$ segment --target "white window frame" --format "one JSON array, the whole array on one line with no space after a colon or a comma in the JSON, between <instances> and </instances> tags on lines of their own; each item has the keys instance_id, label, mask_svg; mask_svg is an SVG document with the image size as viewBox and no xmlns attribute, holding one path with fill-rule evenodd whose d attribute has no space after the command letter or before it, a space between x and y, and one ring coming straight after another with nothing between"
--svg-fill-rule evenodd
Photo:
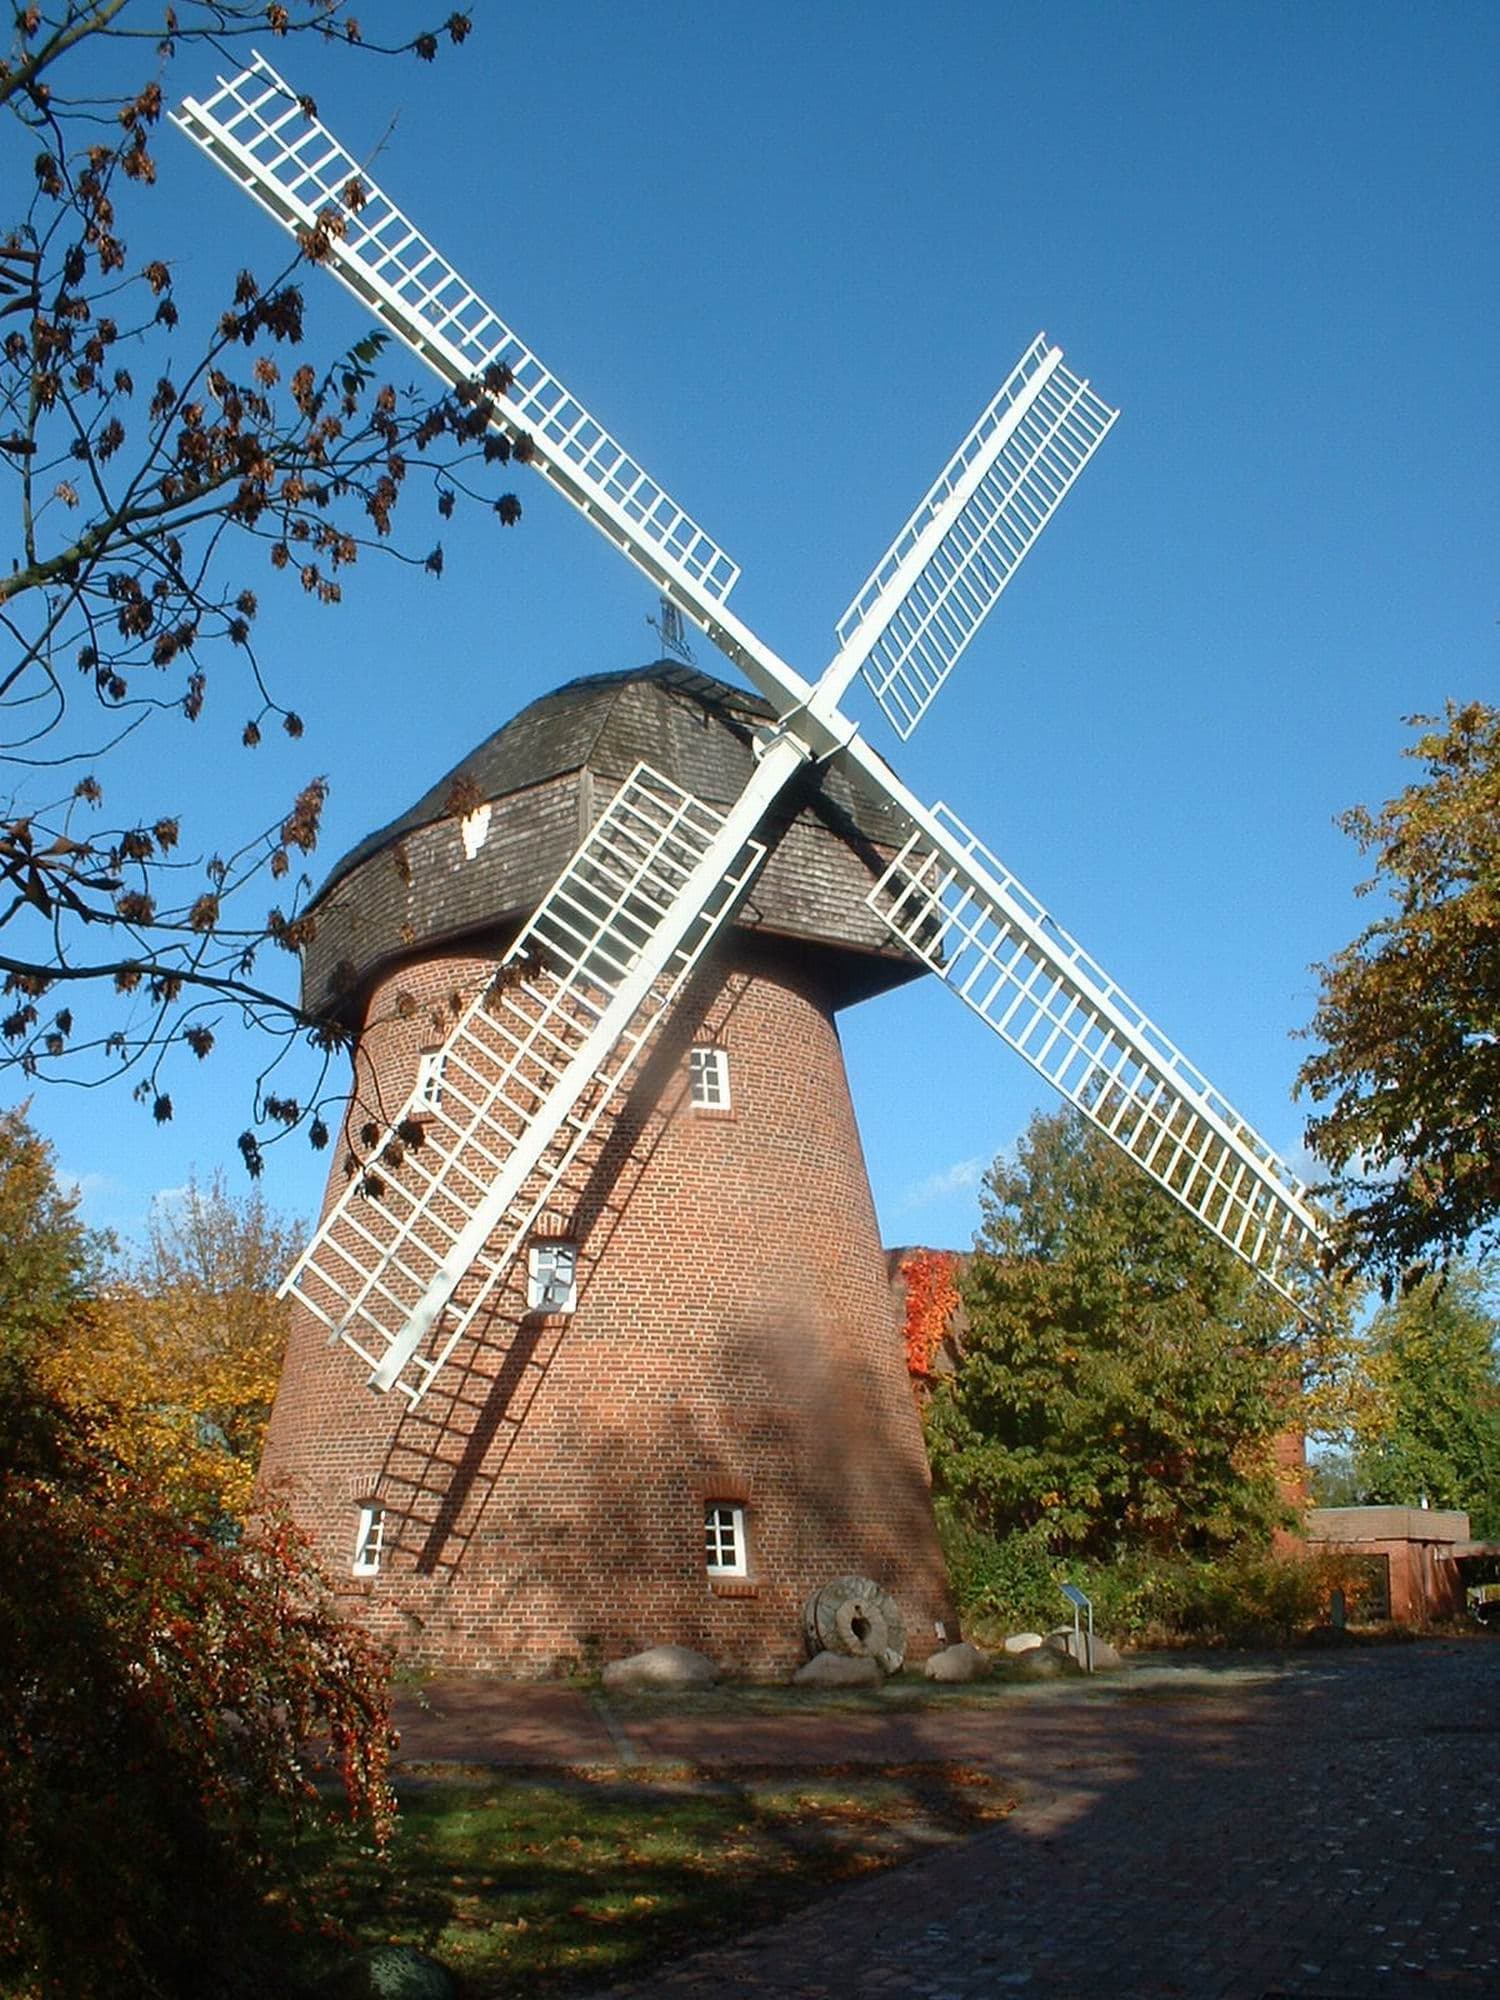
<instances>
[{"instance_id":1,"label":"white window frame","mask_svg":"<svg viewBox=\"0 0 1500 2000\"><path fill-rule=\"evenodd\" d=\"M443 1090L444 1049L439 1048L420 1051L415 1096L416 1109L420 1112L435 1112L441 1105Z\"/></svg>"},{"instance_id":2,"label":"white window frame","mask_svg":"<svg viewBox=\"0 0 1500 2000\"><path fill-rule=\"evenodd\" d=\"M542 1239L529 1245L527 1264L527 1308L530 1312L548 1314L572 1314L577 1308L577 1245L569 1239Z\"/></svg>"},{"instance_id":3,"label":"white window frame","mask_svg":"<svg viewBox=\"0 0 1500 2000\"><path fill-rule=\"evenodd\" d=\"M710 1580L748 1577L748 1551L746 1533L746 1510L743 1502L709 1499L704 1504L705 1567Z\"/></svg>"},{"instance_id":4,"label":"white window frame","mask_svg":"<svg viewBox=\"0 0 1500 2000\"><path fill-rule=\"evenodd\" d=\"M690 1079L690 1102L696 1110L730 1110L731 1096L728 1051L718 1045L705 1044L691 1048L689 1057Z\"/></svg>"},{"instance_id":5,"label":"white window frame","mask_svg":"<svg viewBox=\"0 0 1500 2000\"><path fill-rule=\"evenodd\" d=\"M385 1508L380 1502L371 1501L360 1504L357 1524L352 1573L357 1576L371 1576L380 1572L385 1518Z\"/></svg>"}]
</instances>

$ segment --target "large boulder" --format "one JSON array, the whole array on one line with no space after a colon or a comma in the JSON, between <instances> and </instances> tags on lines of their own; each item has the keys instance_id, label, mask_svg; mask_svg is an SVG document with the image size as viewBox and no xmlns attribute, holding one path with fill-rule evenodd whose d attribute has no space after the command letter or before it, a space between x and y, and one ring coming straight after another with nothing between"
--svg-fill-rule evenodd
<instances>
[{"instance_id":1,"label":"large boulder","mask_svg":"<svg viewBox=\"0 0 1500 2000\"><path fill-rule=\"evenodd\" d=\"M840 1653L825 1650L817 1653L793 1675L795 1685L838 1688L879 1686L883 1680L878 1662L871 1656Z\"/></svg>"},{"instance_id":2,"label":"large boulder","mask_svg":"<svg viewBox=\"0 0 1500 2000\"><path fill-rule=\"evenodd\" d=\"M1010 1676L1022 1679L1053 1679L1081 1671L1077 1663L1068 1654L1055 1650L1044 1643L1008 1657L1006 1664Z\"/></svg>"},{"instance_id":3,"label":"large boulder","mask_svg":"<svg viewBox=\"0 0 1500 2000\"><path fill-rule=\"evenodd\" d=\"M1083 1668L1098 1672L1123 1670L1124 1660L1111 1643L1096 1634L1091 1638L1087 1632L1061 1627L1049 1634L1044 1642L1045 1649L1070 1660Z\"/></svg>"},{"instance_id":4,"label":"large boulder","mask_svg":"<svg viewBox=\"0 0 1500 2000\"><path fill-rule=\"evenodd\" d=\"M605 1688L619 1692L668 1691L710 1687L718 1680L718 1669L713 1661L690 1648L667 1644L604 1665L601 1679Z\"/></svg>"},{"instance_id":5,"label":"large boulder","mask_svg":"<svg viewBox=\"0 0 1500 2000\"><path fill-rule=\"evenodd\" d=\"M967 1642L959 1642L930 1655L924 1666L925 1678L942 1683L968 1683L984 1678L991 1672L992 1661L990 1654Z\"/></svg>"},{"instance_id":6,"label":"large boulder","mask_svg":"<svg viewBox=\"0 0 1500 2000\"><path fill-rule=\"evenodd\" d=\"M1041 1647L1044 1643L1042 1635L1027 1631L1010 1634L1003 1640L1003 1650L1008 1655L1020 1655Z\"/></svg>"}]
</instances>

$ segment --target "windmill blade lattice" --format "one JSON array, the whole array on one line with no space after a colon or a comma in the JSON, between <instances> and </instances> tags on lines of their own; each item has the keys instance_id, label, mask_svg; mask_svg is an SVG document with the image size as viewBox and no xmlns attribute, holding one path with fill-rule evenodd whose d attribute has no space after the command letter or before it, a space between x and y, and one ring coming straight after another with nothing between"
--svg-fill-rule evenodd
<instances>
[{"instance_id":1,"label":"windmill blade lattice","mask_svg":"<svg viewBox=\"0 0 1500 2000\"><path fill-rule=\"evenodd\" d=\"M760 858L749 849L765 811L806 763L839 756L918 831L870 899L894 935L1223 1240L1284 1290L1295 1258L1321 1235L1299 1182L1144 1017L958 822L926 812L837 707L854 674L863 672L899 735L910 734L1117 415L1042 337L1029 349L839 622L840 650L816 685L798 674L726 607L738 568L555 378L366 175L268 64L259 60L203 102L187 99L175 122L285 228L326 241L326 266L449 384L472 384L505 369L513 392L494 395L492 421L509 436L534 442L533 465L747 673L778 716L745 790L675 891L602 904L584 847L517 947L539 947L570 999L559 1014L545 982L522 980L507 1044L488 1039L495 1010L479 1002L449 1041L459 1114L424 1162L398 1144L400 1187L376 1168L379 1202L359 1183L346 1192L291 1281L310 1309L372 1364L372 1385L419 1397L504 1269L598 1113ZM594 987L608 997L601 1011L583 997Z\"/></svg>"},{"instance_id":2,"label":"windmill blade lattice","mask_svg":"<svg viewBox=\"0 0 1500 2000\"><path fill-rule=\"evenodd\" d=\"M520 1242L568 1170L707 946L762 860L764 849L751 843L723 876L623 1029L596 1064L585 1051L725 823L723 817L642 764L626 781L511 949L496 980L470 1002L440 1050L434 1103L414 1094L335 1205L282 1287L368 1364L376 1389L398 1388L417 1403L516 1256ZM534 1166L526 1166L521 1150L549 1104L564 1115ZM422 1144L411 1144L413 1121L420 1121Z\"/></svg>"},{"instance_id":3,"label":"windmill blade lattice","mask_svg":"<svg viewBox=\"0 0 1500 2000\"><path fill-rule=\"evenodd\" d=\"M658 584L679 576L713 602L723 603L741 572L734 562L567 390L382 191L270 65L257 55L252 65L202 101L186 98L173 121L282 225L299 237L322 226L329 233L325 266L453 385L481 381L498 365L514 378L507 399L497 407L497 421L513 438L526 437L535 449L534 465Z\"/></svg>"},{"instance_id":4,"label":"windmill blade lattice","mask_svg":"<svg viewBox=\"0 0 1500 2000\"><path fill-rule=\"evenodd\" d=\"M1234 1252L1295 1304L1291 1267L1315 1255L1321 1233L1299 1180L1167 1039L950 811L938 805L877 883L867 900L898 938L1015 1050Z\"/></svg>"},{"instance_id":5,"label":"windmill blade lattice","mask_svg":"<svg viewBox=\"0 0 1500 2000\"><path fill-rule=\"evenodd\" d=\"M1063 365L1061 352L1040 334L838 622L836 631L845 655L834 671L850 672L853 659L901 739L909 737L1034 543L1120 413Z\"/></svg>"}]
</instances>

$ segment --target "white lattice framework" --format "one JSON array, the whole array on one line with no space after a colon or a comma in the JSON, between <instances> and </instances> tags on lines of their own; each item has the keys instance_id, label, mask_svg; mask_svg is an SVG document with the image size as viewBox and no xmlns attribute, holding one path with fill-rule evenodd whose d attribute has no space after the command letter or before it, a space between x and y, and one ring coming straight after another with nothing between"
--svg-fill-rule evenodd
<instances>
[{"instance_id":1,"label":"white lattice framework","mask_svg":"<svg viewBox=\"0 0 1500 2000\"><path fill-rule=\"evenodd\" d=\"M1112 1138L1224 1243L1291 1298L1290 1267L1308 1251L1311 1232L1304 1186L1170 1041L945 806L933 810L952 838L939 852L924 833L914 834L867 898L895 936L1056 1089Z\"/></svg>"},{"instance_id":2,"label":"white lattice framework","mask_svg":"<svg viewBox=\"0 0 1500 2000\"><path fill-rule=\"evenodd\" d=\"M549 1099L568 1085L610 1003L621 994L661 922L724 827L723 817L642 764L626 781L512 948L495 980L472 999L443 1044L431 1103L416 1091L374 1146L282 1286L369 1365L376 1387L397 1387L418 1402L504 1274L526 1233L561 1181L764 854L758 845L743 850L599 1063L539 1162L469 1249L457 1251ZM435 1287L454 1301L444 1313L417 1318Z\"/></svg>"},{"instance_id":3,"label":"white lattice framework","mask_svg":"<svg viewBox=\"0 0 1500 2000\"><path fill-rule=\"evenodd\" d=\"M1039 336L851 603L835 629L842 647L863 652L859 670L899 737L909 737L1026 555L1119 414L1063 364L1061 352Z\"/></svg>"},{"instance_id":4,"label":"white lattice framework","mask_svg":"<svg viewBox=\"0 0 1500 2000\"><path fill-rule=\"evenodd\" d=\"M727 609L736 565L569 393L394 205L262 59L176 117L179 125L275 219L305 241L316 230L327 267L451 385L511 379L509 395L491 395L493 425L532 446L531 462L749 676L779 717L742 796L721 822L681 793L676 872L624 890L587 842L513 951L499 985L455 1027L444 1060L443 1104L429 1149L389 1137L329 1217L291 1281L309 1308L371 1364L373 1386L420 1396L514 1255L518 1243L760 858L751 839L765 812L806 762L840 756L916 830L870 899L895 936L1233 1250L1291 1297L1295 1265L1322 1237L1300 1181L952 814L916 801L838 708L846 687L862 673L898 734L909 736L1118 414L1038 336L838 622L839 650L816 683L803 678ZM526 976L525 953L539 950L551 977ZM639 781L657 803L672 789L648 772ZM690 825L708 842L692 861Z\"/></svg>"},{"instance_id":5,"label":"white lattice framework","mask_svg":"<svg viewBox=\"0 0 1500 2000\"><path fill-rule=\"evenodd\" d=\"M514 380L499 421L511 435L531 440L537 468L657 583L665 578L652 553L688 577L711 599L723 602L740 573L738 567L581 404L391 201L271 66L257 55L252 65L202 102L187 98L173 121L240 183L273 218L297 235L332 227L326 267L451 383L483 382L490 369L503 366Z\"/></svg>"}]
</instances>

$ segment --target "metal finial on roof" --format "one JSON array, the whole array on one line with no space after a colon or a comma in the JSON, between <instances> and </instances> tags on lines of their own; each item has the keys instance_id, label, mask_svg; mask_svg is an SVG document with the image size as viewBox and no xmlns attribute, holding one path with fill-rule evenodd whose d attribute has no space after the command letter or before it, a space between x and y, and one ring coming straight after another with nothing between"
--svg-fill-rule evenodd
<instances>
[{"instance_id":1,"label":"metal finial on roof","mask_svg":"<svg viewBox=\"0 0 1500 2000\"><path fill-rule=\"evenodd\" d=\"M648 625L657 632L665 652L687 664L694 665L696 661L681 611L668 597L661 596L659 618L647 618Z\"/></svg>"}]
</instances>

